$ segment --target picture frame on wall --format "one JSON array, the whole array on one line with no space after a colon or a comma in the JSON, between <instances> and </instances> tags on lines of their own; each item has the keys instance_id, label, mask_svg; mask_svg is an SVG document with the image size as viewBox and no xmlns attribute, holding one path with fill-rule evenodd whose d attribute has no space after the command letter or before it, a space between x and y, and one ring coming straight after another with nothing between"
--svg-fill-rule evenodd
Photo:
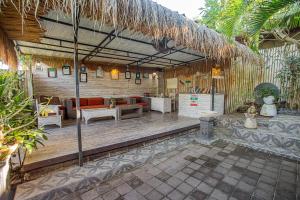
<instances>
[{"instance_id":1,"label":"picture frame on wall","mask_svg":"<svg viewBox=\"0 0 300 200\"><path fill-rule=\"evenodd\" d=\"M135 84L140 85L141 83L141 79L135 79Z\"/></svg>"},{"instance_id":2,"label":"picture frame on wall","mask_svg":"<svg viewBox=\"0 0 300 200\"><path fill-rule=\"evenodd\" d=\"M138 79L141 79L141 73L140 72L136 72L136 77L134 78Z\"/></svg>"},{"instance_id":3,"label":"picture frame on wall","mask_svg":"<svg viewBox=\"0 0 300 200\"><path fill-rule=\"evenodd\" d=\"M63 65L62 67L62 71L63 75L71 75L71 66L66 64L67 65Z\"/></svg>"},{"instance_id":4,"label":"picture frame on wall","mask_svg":"<svg viewBox=\"0 0 300 200\"><path fill-rule=\"evenodd\" d=\"M57 78L57 69L55 68L49 68L47 69L48 75L48 77L51 78Z\"/></svg>"},{"instance_id":5,"label":"picture frame on wall","mask_svg":"<svg viewBox=\"0 0 300 200\"><path fill-rule=\"evenodd\" d=\"M96 78L104 78L104 71L102 67L100 66L98 66L96 70Z\"/></svg>"},{"instance_id":6,"label":"picture frame on wall","mask_svg":"<svg viewBox=\"0 0 300 200\"><path fill-rule=\"evenodd\" d=\"M143 78L148 79L149 79L149 73L143 73Z\"/></svg>"},{"instance_id":7,"label":"picture frame on wall","mask_svg":"<svg viewBox=\"0 0 300 200\"><path fill-rule=\"evenodd\" d=\"M125 79L131 79L131 72L130 71L126 71L125 74Z\"/></svg>"},{"instance_id":8,"label":"picture frame on wall","mask_svg":"<svg viewBox=\"0 0 300 200\"><path fill-rule=\"evenodd\" d=\"M85 65L81 65L80 68L80 72L83 73L87 73L87 67Z\"/></svg>"},{"instance_id":9,"label":"picture frame on wall","mask_svg":"<svg viewBox=\"0 0 300 200\"><path fill-rule=\"evenodd\" d=\"M80 82L87 82L88 76L87 78L87 73L81 73L80 71Z\"/></svg>"}]
</instances>

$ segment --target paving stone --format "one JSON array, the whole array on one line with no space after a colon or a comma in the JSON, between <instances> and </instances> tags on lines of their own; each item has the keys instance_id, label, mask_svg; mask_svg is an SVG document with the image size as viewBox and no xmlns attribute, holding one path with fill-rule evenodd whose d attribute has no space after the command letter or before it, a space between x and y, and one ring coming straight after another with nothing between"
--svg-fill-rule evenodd
<instances>
[{"instance_id":1,"label":"paving stone","mask_svg":"<svg viewBox=\"0 0 300 200\"><path fill-rule=\"evenodd\" d=\"M155 188L163 183L163 182L158 179L155 177L153 177L153 178L147 181L146 183Z\"/></svg>"},{"instance_id":2,"label":"paving stone","mask_svg":"<svg viewBox=\"0 0 300 200\"><path fill-rule=\"evenodd\" d=\"M232 197L233 197L239 200L250 200L251 198L251 194L239 189L237 189L233 191Z\"/></svg>"},{"instance_id":3,"label":"paving stone","mask_svg":"<svg viewBox=\"0 0 300 200\"><path fill-rule=\"evenodd\" d=\"M115 190L113 190L109 192L104 194L102 197L104 200L115 200L121 195Z\"/></svg>"},{"instance_id":4,"label":"paving stone","mask_svg":"<svg viewBox=\"0 0 300 200\"><path fill-rule=\"evenodd\" d=\"M116 189L119 194L124 195L131 191L132 189L127 183L123 183L123 184L117 187Z\"/></svg>"},{"instance_id":5,"label":"paving stone","mask_svg":"<svg viewBox=\"0 0 300 200\"><path fill-rule=\"evenodd\" d=\"M182 172L179 172L175 174L175 177L180 178L178 179L184 180L189 177L188 176L188 175Z\"/></svg>"},{"instance_id":6,"label":"paving stone","mask_svg":"<svg viewBox=\"0 0 300 200\"><path fill-rule=\"evenodd\" d=\"M149 185L144 183L145 184L143 184L135 189L136 191L145 196L147 194L154 189L153 188L153 187Z\"/></svg>"},{"instance_id":7,"label":"paving stone","mask_svg":"<svg viewBox=\"0 0 300 200\"><path fill-rule=\"evenodd\" d=\"M243 176L241 179L241 180L250 185L255 186L257 184L257 180L251 178L247 176Z\"/></svg>"},{"instance_id":8,"label":"paving stone","mask_svg":"<svg viewBox=\"0 0 300 200\"><path fill-rule=\"evenodd\" d=\"M195 160L195 163L200 164L198 165L202 165L207 161L204 160L199 159Z\"/></svg>"},{"instance_id":9,"label":"paving stone","mask_svg":"<svg viewBox=\"0 0 300 200\"><path fill-rule=\"evenodd\" d=\"M204 193L196 189L197 190L193 190L190 195L190 199L195 200L202 200L206 199L207 195Z\"/></svg>"},{"instance_id":10,"label":"paving stone","mask_svg":"<svg viewBox=\"0 0 300 200\"><path fill-rule=\"evenodd\" d=\"M240 157L239 162L247 164L251 163L250 162L249 160L242 158L241 159Z\"/></svg>"},{"instance_id":11,"label":"paving stone","mask_svg":"<svg viewBox=\"0 0 300 200\"><path fill-rule=\"evenodd\" d=\"M171 178L167 180L167 184L173 187L176 187L182 183L183 181L178 178L174 177L171 177Z\"/></svg>"},{"instance_id":12,"label":"paving stone","mask_svg":"<svg viewBox=\"0 0 300 200\"><path fill-rule=\"evenodd\" d=\"M235 171L231 171L228 173L228 177L229 176L236 179L240 179L241 178L241 174Z\"/></svg>"},{"instance_id":13,"label":"paving stone","mask_svg":"<svg viewBox=\"0 0 300 200\"><path fill-rule=\"evenodd\" d=\"M234 165L227 163L223 162L219 165L227 169L229 169Z\"/></svg>"},{"instance_id":14,"label":"paving stone","mask_svg":"<svg viewBox=\"0 0 300 200\"><path fill-rule=\"evenodd\" d=\"M230 195L232 192L234 188L235 187L225 182L221 181L217 184L216 188L223 192L223 193L228 194Z\"/></svg>"},{"instance_id":15,"label":"paving stone","mask_svg":"<svg viewBox=\"0 0 300 200\"><path fill-rule=\"evenodd\" d=\"M219 180L209 177L207 178L203 181L214 187L217 185L218 181Z\"/></svg>"},{"instance_id":16,"label":"paving stone","mask_svg":"<svg viewBox=\"0 0 300 200\"><path fill-rule=\"evenodd\" d=\"M197 187L200 183L201 181L193 177L190 177L186 179L185 182L194 187Z\"/></svg>"},{"instance_id":17,"label":"paving stone","mask_svg":"<svg viewBox=\"0 0 300 200\"><path fill-rule=\"evenodd\" d=\"M165 183L164 183L160 185L155 189L164 195L166 195L172 191L173 189L174 188L169 185Z\"/></svg>"},{"instance_id":18,"label":"paving stone","mask_svg":"<svg viewBox=\"0 0 300 200\"><path fill-rule=\"evenodd\" d=\"M160 172L161 174L161 170L155 167L153 167L147 170L147 172L153 176L155 176L159 174Z\"/></svg>"},{"instance_id":19,"label":"paving stone","mask_svg":"<svg viewBox=\"0 0 300 200\"><path fill-rule=\"evenodd\" d=\"M219 152L218 155L224 157L226 157L230 154L223 152Z\"/></svg>"},{"instance_id":20,"label":"paving stone","mask_svg":"<svg viewBox=\"0 0 300 200\"><path fill-rule=\"evenodd\" d=\"M184 182L185 183L180 184L177 188L178 190L184 194L186 194L190 193L193 189L193 187L188 184Z\"/></svg>"},{"instance_id":21,"label":"paving stone","mask_svg":"<svg viewBox=\"0 0 300 200\"><path fill-rule=\"evenodd\" d=\"M109 184L105 183L101 184L96 188L97 191L100 195L105 193L111 190L112 188Z\"/></svg>"},{"instance_id":22,"label":"paving stone","mask_svg":"<svg viewBox=\"0 0 300 200\"><path fill-rule=\"evenodd\" d=\"M237 162L235 165L235 166L243 168L247 168L248 164L240 162Z\"/></svg>"},{"instance_id":23,"label":"paving stone","mask_svg":"<svg viewBox=\"0 0 300 200\"><path fill-rule=\"evenodd\" d=\"M162 172L161 171L158 175L154 176L163 182L170 178L171 176L167 173L163 171Z\"/></svg>"},{"instance_id":24,"label":"paving stone","mask_svg":"<svg viewBox=\"0 0 300 200\"><path fill-rule=\"evenodd\" d=\"M81 198L84 199L94 199L99 196L100 196L97 191L96 189L91 189L93 190L89 190L89 191L82 194L81 193Z\"/></svg>"},{"instance_id":25,"label":"paving stone","mask_svg":"<svg viewBox=\"0 0 300 200\"><path fill-rule=\"evenodd\" d=\"M200 167L200 169L198 171L204 174L207 174L211 172L211 169L210 169L206 167Z\"/></svg>"},{"instance_id":26,"label":"paving stone","mask_svg":"<svg viewBox=\"0 0 300 200\"><path fill-rule=\"evenodd\" d=\"M116 179L109 181L109 185L110 185L114 188L120 185L125 183L122 179L118 178L119 179Z\"/></svg>"},{"instance_id":27,"label":"paving stone","mask_svg":"<svg viewBox=\"0 0 300 200\"><path fill-rule=\"evenodd\" d=\"M254 172L258 173L262 173L262 169L252 166L249 166L246 168Z\"/></svg>"},{"instance_id":28,"label":"paving stone","mask_svg":"<svg viewBox=\"0 0 300 200\"><path fill-rule=\"evenodd\" d=\"M172 200L183 200L185 197L182 193L175 189L176 190L174 190L170 193L168 194L168 198Z\"/></svg>"},{"instance_id":29,"label":"paving stone","mask_svg":"<svg viewBox=\"0 0 300 200\"><path fill-rule=\"evenodd\" d=\"M264 169L264 165L260 163L256 162L253 161L250 165L251 166L262 169L263 167Z\"/></svg>"},{"instance_id":30,"label":"paving stone","mask_svg":"<svg viewBox=\"0 0 300 200\"><path fill-rule=\"evenodd\" d=\"M196 163L192 163L188 165L189 167L195 170L197 170L202 166Z\"/></svg>"},{"instance_id":31,"label":"paving stone","mask_svg":"<svg viewBox=\"0 0 300 200\"><path fill-rule=\"evenodd\" d=\"M250 185L244 182L245 181L240 181L237 186L238 188L246 192L250 193L254 190L254 186L252 185Z\"/></svg>"},{"instance_id":32,"label":"paving stone","mask_svg":"<svg viewBox=\"0 0 300 200\"><path fill-rule=\"evenodd\" d=\"M257 188L259 188L265 191L272 192L274 191L274 187L273 186L266 183L260 182L257 184Z\"/></svg>"},{"instance_id":33,"label":"paving stone","mask_svg":"<svg viewBox=\"0 0 300 200\"><path fill-rule=\"evenodd\" d=\"M130 191L132 192L127 193L124 197L124 199L129 200L145 200L145 198L140 194L136 191L134 190ZM156 199L152 199L150 200L154 200Z\"/></svg>"},{"instance_id":34,"label":"paving stone","mask_svg":"<svg viewBox=\"0 0 300 200\"><path fill-rule=\"evenodd\" d=\"M220 180L224 178L224 175L220 173L216 172L212 172L210 176L213 178L218 179L216 180Z\"/></svg>"},{"instance_id":35,"label":"paving stone","mask_svg":"<svg viewBox=\"0 0 300 200\"><path fill-rule=\"evenodd\" d=\"M204 193L208 195L209 194L212 192L213 188L214 187L212 187L206 183L204 182L200 183L197 187L197 189Z\"/></svg>"},{"instance_id":36,"label":"paving stone","mask_svg":"<svg viewBox=\"0 0 300 200\"><path fill-rule=\"evenodd\" d=\"M134 178L128 181L127 182L128 185L134 189L138 187L143 184L143 181L137 177L134 177Z\"/></svg>"},{"instance_id":37,"label":"paving stone","mask_svg":"<svg viewBox=\"0 0 300 200\"><path fill-rule=\"evenodd\" d=\"M211 195L211 197L212 197L218 200L224 200L228 198L228 195L227 195L221 191L217 189L213 190L213 191Z\"/></svg>"},{"instance_id":38,"label":"paving stone","mask_svg":"<svg viewBox=\"0 0 300 200\"><path fill-rule=\"evenodd\" d=\"M220 173L224 175L229 171L228 169L220 166L219 166L215 168L214 171Z\"/></svg>"},{"instance_id":39,"label":"paving stone","mask_svg":"<svg viewBox=\"0 0 300 200\"><path fill-rule=\"evenodd\" d=\"M260 182L267 183L265 184L273 185L273 187L276 183L276 179L269 177L263 175L263 176L260 177Z\"/></svg>"},{"instance_id":40,"label":"paving stone","mask_svg":"<svg viewBox=\"0 0 300 200\"><path fill-rule=\"evenodd\" d=\"M145 196L147 198L145 199L152 200L161 200L164 196L162 194L155 190L153 190Z\"/></svg>"},{"instance_id":41,"label":"paving stone","mask_svg":"<svg viewBox=\"0 0 300 200\"><path fill-rule=\"evenodd\" d=\"M205 177L205 175L199 172L196 172L190 175L198 180L202 181Z\"/></svg>"},{"instance_id":42,"label":"paving stone","mask_svg":"<svg viewBox=\"0 0 300 200\"><path fill-rule=\"evenodd\" d=\"M189 175L193 174L195 171L195 170L189 167L185 167L187 168L182 169L182 172Z\"/></svg>"},{"instance_id":43,"label":"paving stone","mask_svg":"<svg viewBox=\"0 0 300 200\"><path fill-rule=\"evenodd\" d=\"M210 158L208 156L202 155L198 158L205 161L208 161Z\"/></svg>"},{"instance_id":44,"label":"paving stone","mask_svg":"<svg viewBox=\"0 0 300 200\"><path fill-rule=\"evenodd\" d=\"M227 176L226 175L223 179L223 181L233 186L235 186L238 182L238 180L234 178Z\"/></svg>"},{"instance_id":45,"label":"paving stone","mask_svg":"<svg viewBox=\"0 0 300 200\"><path fill-rule=\"evenodd\" d=\"M253 194L255 200L256 199L268 200L271 199L269 200L273 199L273 193L270 193L260 189L256 189Z\"/></svg>"},{"instance_id":46,"label":"paving stone","mask_svg":"<svg viewBox=\"0 0 300 200\"><path fill-rule=\"evenodd\" d=\"M197 158L193 156L187 155L189 156L184 157L184 159L190 161L191 162L195 162L193 161L197 160Z\"/></svg>"}]
</instances>

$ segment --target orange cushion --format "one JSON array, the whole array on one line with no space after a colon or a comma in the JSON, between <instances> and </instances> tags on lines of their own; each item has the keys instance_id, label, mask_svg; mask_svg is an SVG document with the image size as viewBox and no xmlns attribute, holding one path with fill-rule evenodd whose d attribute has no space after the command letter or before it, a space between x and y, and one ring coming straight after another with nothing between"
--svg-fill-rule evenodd
<instances>
[{"instance_id":1,"label":"orange cushion","mask_svg":"<svg viewBox=\"0 0 300 200\"><path fill-rule=\"evenodd\" d=\"M104 103L104 99L103 98L99 98L95 97L97 98L88 98L88 106L97 105L103 105Z\"/></svg>"}]
</instances>

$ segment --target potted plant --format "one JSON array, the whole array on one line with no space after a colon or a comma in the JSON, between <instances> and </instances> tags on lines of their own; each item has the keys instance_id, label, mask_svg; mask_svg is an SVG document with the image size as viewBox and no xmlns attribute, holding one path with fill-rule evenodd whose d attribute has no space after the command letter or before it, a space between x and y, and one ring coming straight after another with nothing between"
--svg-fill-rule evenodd
<instances>
[{"instance_id":1,"label":"potted plant","mask_svg":"<svg viewBox=\"0 0 300 200\"><path fill-rule=\"evenodd\" d=\"M277 114L277 109L274 103L274 102L278 100L279 96L279 90L274 84L270 83L262 83L255 88L255 95L258 102L259 102L263 101L263 105L261 109L260 114L263 116L276 116Z\"/></svg>"}]
</instances>

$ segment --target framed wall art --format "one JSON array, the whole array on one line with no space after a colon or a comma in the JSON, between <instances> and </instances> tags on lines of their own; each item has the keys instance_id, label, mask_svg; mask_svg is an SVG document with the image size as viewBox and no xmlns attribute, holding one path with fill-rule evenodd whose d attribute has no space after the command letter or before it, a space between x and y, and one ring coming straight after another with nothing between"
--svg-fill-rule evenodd
<instances>
[{"instance_id":1,"label":"framed wall art","mask_svg":"<svg viewBox=\"0 0 300 200\"><path fill-rule=\"evenodd\" d=\"M104 71L102 67L100 66L98 66L96 70L96 77L99 78L104 78Z\"/></svg>"},{"instance_id":2,"label":"framed wall art","mask_svg":"<svg viewBox=\"0 0 300 200\"><path fill-rule=\"evenodd\" d=\"M131 72L130 71L126 71L125 74L125 79L131 79Z\"/></svg>"},{"instance_id":3,"label":"framed wall art","mask_svg":"<svg viewBox=\"0 0 300 200\"><path fill-rule=\"evenodd\" d=\"M141 83L141 79L135 79L135 84L140 85Z\"/></svg>"},{"instance_id":4,"label":"framed wall art","mask_svg":"<svg viewBox=\"0 0 300 200\"><path fill-rule=\"evenodd\" d=\"M51 78L57 78L57 69L55 68L49 68L47 69L48 75L48 77Z\"/></svg>"},{"instance_id":5,"label":"framed wall art","mask_svg":"<svg viewBox=\"0 0 300 200\"><path fill-rule=\"evenodd\" d=\"M80 72L80 82L87 82L88 76L87 78L87 73L84 73Z\"/></svg>"},{"instance_id":6,"label":"framed wall art","mask_svg":"<svg viewBox=\"0 0 300 200\"><path fill-rule=\"evenodd\" d=\"M71 66L67 64L62 66L62 71L63 75L71 75Z\"/></svg>"}]
</instances>

